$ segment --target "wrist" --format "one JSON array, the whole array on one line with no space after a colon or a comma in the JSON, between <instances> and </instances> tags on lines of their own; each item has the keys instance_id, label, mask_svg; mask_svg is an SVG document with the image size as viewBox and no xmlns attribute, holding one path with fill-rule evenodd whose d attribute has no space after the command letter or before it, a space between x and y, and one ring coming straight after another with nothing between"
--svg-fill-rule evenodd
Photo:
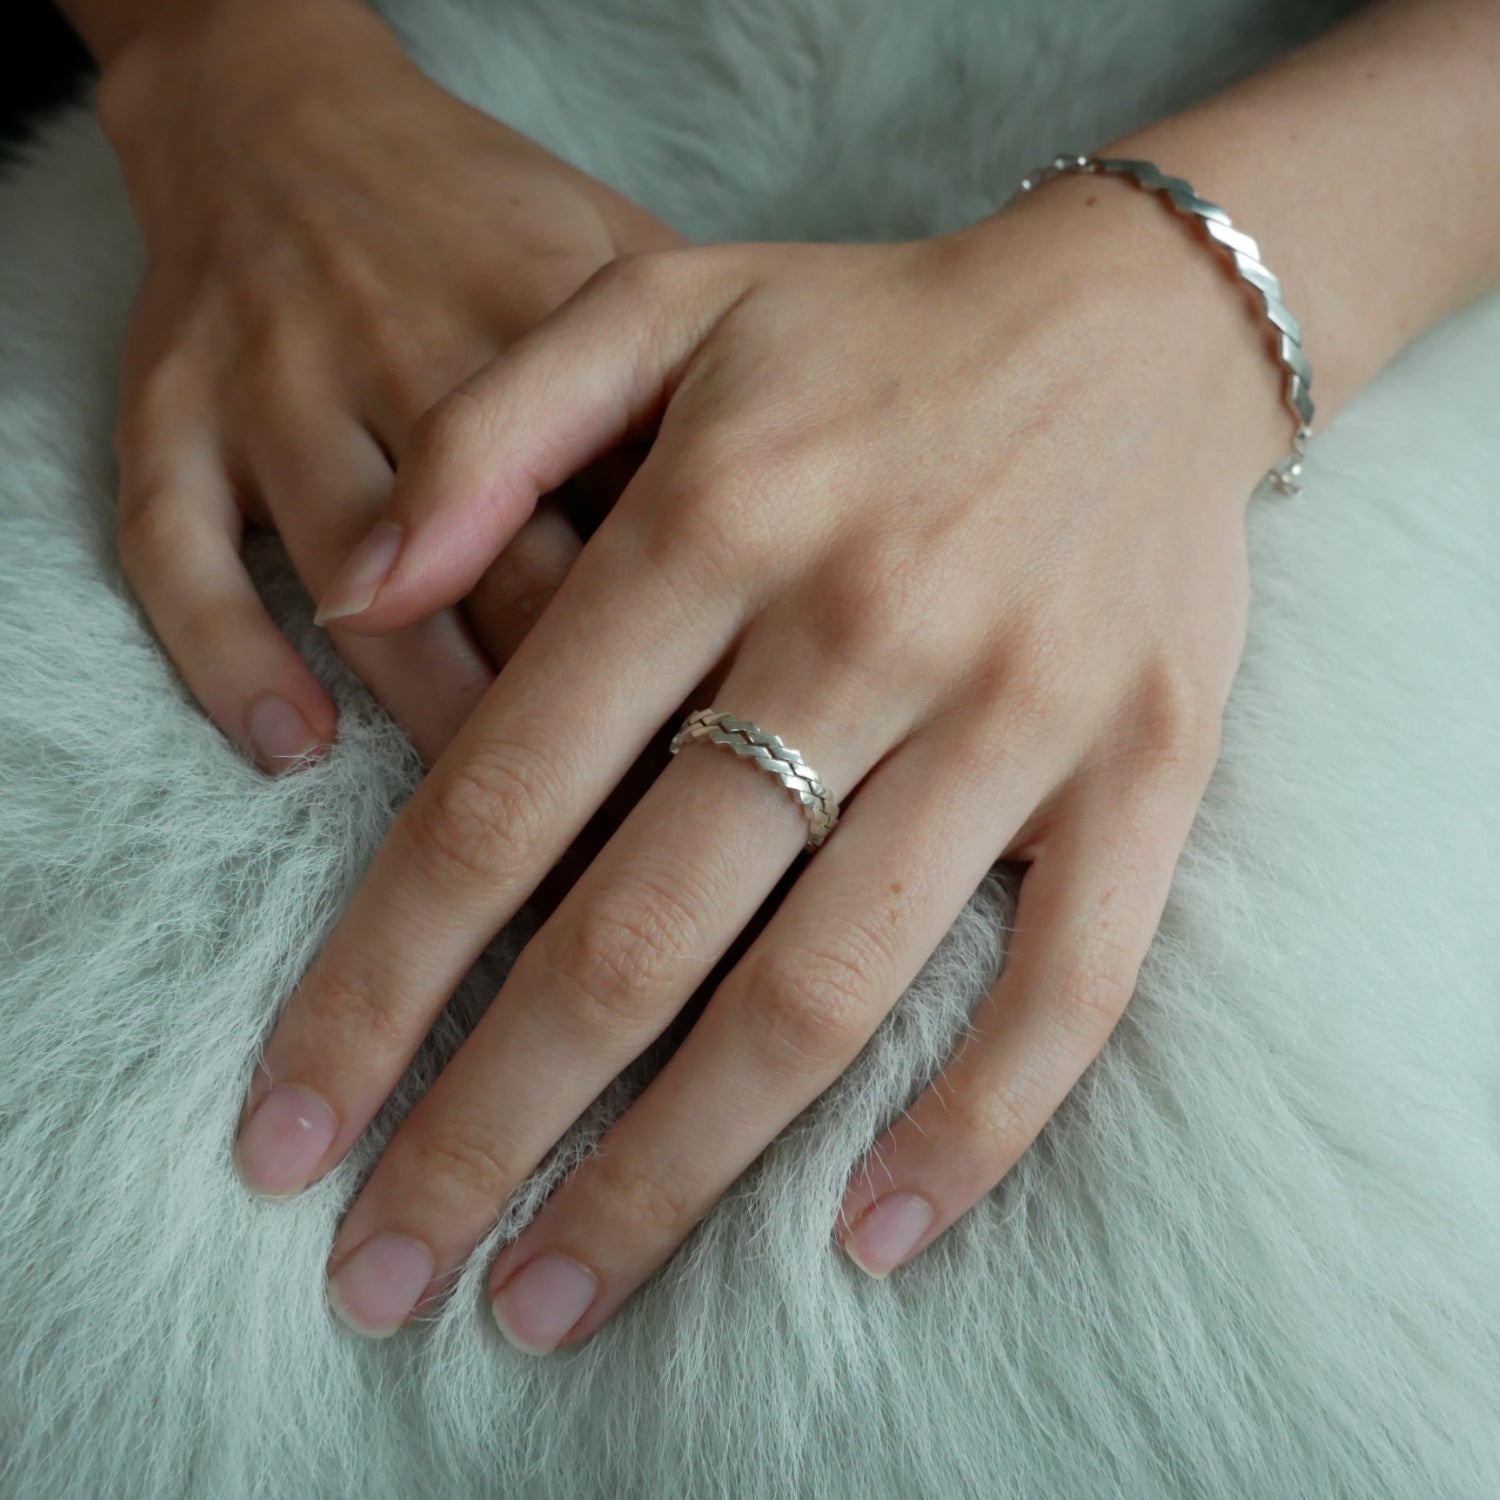
<instances>
[{"instance_id":1,"label":"wrist","mask_svg":"<svg viewBox=\"0 0 1500 1500\"><path fill-rule=\"evenodd\" d=\"M95 102L100 122L127 172L154 152L158 144L194 120L246 119L261 131L284 120L308 100L325 98L359 70L379 61L394 67L412 67L395 36L364 0L193 0L189 3L154 7L149 19L122 33L114 49L101 49L101 75Z\"/></svg>"},{"instance_id":2,"label":"wrist","mask_svg":"<svg viewBox=\"0 0 1500 1500\"><path fill-rule=\"evenodd\" d=\"M1268 470L1287 456L1296 424L1283 398L1284 372L1275 355L1261 300L1197 222L1175 211L1162 197L1118 176L1071 174L1057 177L962 232L989 266L990 281L1035 286L1041 295L1027 294L1028 309L1056 308L1062 337L1086 337L1086 351L1131 402L1159 402L1161 445L1180 454L1185 481L1221 485L1233 502L1244 504Z\"/></svg>"}]
</instances>

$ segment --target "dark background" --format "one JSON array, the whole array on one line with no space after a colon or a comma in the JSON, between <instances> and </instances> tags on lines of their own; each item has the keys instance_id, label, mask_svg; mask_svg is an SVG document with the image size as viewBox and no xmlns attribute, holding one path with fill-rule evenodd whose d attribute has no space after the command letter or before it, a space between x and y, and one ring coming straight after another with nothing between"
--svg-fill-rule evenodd
<instances>
[{"instance_id":1,"label":"dark background","mask_svg":"<svg viewBox=\"0 0 1500 1500\"><path fill-rule=\"evenodd\" d=\"M4 43L0 45L0 154L11 157L40 117L49 110L80 96L95 75L90 57L50 0L4 0Z\"/></svg>"}]
</instances>

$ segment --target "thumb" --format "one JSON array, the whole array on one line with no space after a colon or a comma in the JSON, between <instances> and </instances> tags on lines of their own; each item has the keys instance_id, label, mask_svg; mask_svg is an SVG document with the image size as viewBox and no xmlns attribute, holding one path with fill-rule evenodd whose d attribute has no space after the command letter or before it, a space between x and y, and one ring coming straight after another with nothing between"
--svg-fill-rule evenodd
<instances>
[{"instance_id":1,"label":"thumb","mask_svg":"<svg viewBox=\"0 0 1500 1500\"><path fill-rule=\"evenodd\" d=\"M382 634L409 625L465 597L533 512L537 501L633 432L654 423L687 362L741 289L712 250L691 247L619 258L597 272L540 324L429 410L416 425L382 518L348 557L319 602L317 623L332 621L355 633Z\"/></svg>"}]
</instances>

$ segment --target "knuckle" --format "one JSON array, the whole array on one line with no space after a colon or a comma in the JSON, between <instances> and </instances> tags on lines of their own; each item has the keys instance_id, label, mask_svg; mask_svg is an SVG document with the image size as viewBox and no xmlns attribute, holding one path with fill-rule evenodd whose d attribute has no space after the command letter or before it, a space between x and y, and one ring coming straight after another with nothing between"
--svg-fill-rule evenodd
<instances>
[{"instance_id":1,"label":"knuckle","mask_svg":"<svg viewBox=\"0 0 1500 1500\"><path fill-rule=\"evenodd\" d=\"M690 908L665 885L625 885L594 905L542 949L537 961L549 979L561 981L582 1035L595 1037L602 1026L611 1034L636 1035L642 1027L651 1025L664 995L691 959L698 922Z\"/></svg>"},{"instance_id":2,"label":"knuckle","mask_svg":"<svg viewBox=\"0 0 1500 1500\"><path fill-rule=\"evenodd\" d=\"M484 441L488 426L486 410L479 398L471 392L458 388L450 392L425 410L412 425L409 441L410 454L414 462L422 463L480 446Z\"/></svg>"},{"instance_id":3,"label":"knuckle","mask_svg":"<svg viewBox=\"0 0 1500 1500\"><path fill-rule=\"evenodd\" d=\"M818 1073L855 1055L867 1039L873 989L871 959L851 944L827 944L803 949L762 969L750 987L746 1005L773 1073L783 1070Z\"/></svg>"},{"instance_id":4,"label":"knuckle","mask_svg":"<svg viewBox=\"0 0 1500 1500\"><path fill-rule=\"evenodd\" d=\"M1077 1079L1093 1062L1120 1021L1134 993L1140 961L1132 943L1096 926L1074 934L1067 959L1046 982L1041 1042L1027 1054L1033 1082L1027 1093L1037 1098L1054 1089L1058 1078Z\"/></svg>"},{"instance_id":5,"label":"knuckle","mask_svg":"<svg viewBox=\"0 0 1500 1500\"><path fill-rule=\"evenodd\" d=\"M630 298L654 296L677 268L680 251L669 249L626 252L607 262L591 275L585 285L593 287L595 295Z\"/></svg>"},{"instance_id":6,"label":"knuckle","mask_svg":"<svg viewBox=\"0 0 1500 1500\"><path fill-rule=\"evenodd\" d=\"M665 590L686 623L701 623L705 607L711 604L717 614L727 601L737 601L744 595L747 579L757 576L756 568L723 501L722 488L698 477L693 467L675 478L671 491L647 513L628 518L629 553L624 565L636 571L644 570Z\"/></svg>"},{"instance_id":7,"label":"knuckle","mask_svg":"<svg viewBox=\"0 0 1500 1500\"><path fill-rule=\"evenodd\" d=\"M1058 665L1069 660L1070 654L1063 645L1063 632L1039 612L1033 611L1030 618L1012 629L1011 638L997 660L1002 682L1001 696L1007 719L1015 729L1023 727L1042 739L1055 734L1059 726L1077 706L1078 684Z\"/></svg>"},{"instance_id":8,"label":"knuckle","mask_svg":"<svg viewBox=\"0 0 1500 1500\"><path fill-rule=\"evenodd\" d=\"M366 1055L405 1055L409 1040L387 992L361 974L341 967L316 970L298 993L297 1007L314 1036L357 1036Z\"/></svg>"},{"instance_id":9,"label":"knuckle","mask_svg":"<svg viewBox=\"0 0 1500 1500\"><path fill-rule=\"evenodd\" d=\"M445 773L432 775L410 805L407 832L414 856L442 879L456 874L467 880L490 883L518 870L540 849L557 803L554 774L540 755L511 745L491 744L475 748Z\"/></svg>"},{"instance_id":10,"label":"knuckle","mask_svg":"<svg viewBox=\"0 0 1500 1500\"><path fill-rule=\"evenodd\" d=\"M834 660L845 669L884 684L923 676L940 661L953 661L932 621L944 618L944 611L925 607L920 597L921 586L911 572L874 557L866 558L850 552L820 580L808 608L808 626L821 654Z\"/></svg>"},{"instance_id":11,"label":"knuckle","mask_svg":"<svg viewBox=\"0 0 1500 1500\"><path fill-rule=\"evenodd\" d=\"M291 406L295 393L306 390L310 376L321 363L312 334L286 315L282 306L275 302L262 302L257 298L246 298L242 389L248 401L256 407L272 411L285 411Z\"/></svg>"},{"instance_id":12,"label":"knuckle","mask_svg":"<svg viewBox=\"0 0 1500 1500\"><path fill-rule=\"evenodd\" d=\"M439 399L472 371L472 362L451 358L445 359L431 348L435 340L392 328L388 319L378 321L363 338L369 365L368 377L382 407L394 414L403 427L403 441Z\"/></svg>"},{"instance_id":13,"label":"knuckle","mask_svg":"<svg viewBox=\"0 0 1500 1500\"><path fill-rule=\"evenodd\" d=\"M123 378L124 390L114 426L116 453L132 454L151 449L162 435L170 433L201 392L203 372L189 347L178 345L135 352L134 369Z\"/></svg>"},{"instance_id":14,"label":"knuckle","mask_svg":"<svg viewBox=\"0 0 1500 1500\"><path fill-rule=\"evenodd\" d=\"M187 533L184 516L165 491L151 490L127 496L119 506L116 525L116 541L119 554L128 574L138 564L159 559L168 559L179 554Z\"/></svg>"},{"instance_id":15,"label":"knuckle","mask_svg":"<svg viewBox=\"0 0 1500 1500\"><path fill-rule=\"evenodd\" d=\"M644 538L655 556L664 561L682 556L724 560L732 555L743 562L745 539L740 534L737 511L736 464L728 456L728 439L711 432L697 435L682 451L671 480L663 484L644 529Z\"/></svg>"},{"instance_id":16,"label":"knuckle","mask_svg":"<svg viewBox=\"0 0 1500 1500\"><path fill-rule=\"evenodd\" d=\"M596 1155L591 1191L596 1194L605 1219L611 1226L623 1228L631 1238L647 1242L674 1241L691 1226L690 1207L687 1194L680 1185L660 1175L643 1169L628 1153L604 1148Z\"/></svg>"},{"instance_id":17,"label":"knuckle","mask_svg":"<svg viewBox=\"0 0 1500 1500\"><path fill-rule=\"evenodd\" d=\"M947 1105L954 1152L971 1163L973 1170L997 1180L1025 1151L1042 1125L1035 1105L1037 1088L1026 1073L1011 1073L997 1080L984 1080L951 1099Z\"/></svg>"},{"instance_id":18,"label":"knuckle","mask_svg":"<svg viewBox=\"0 0 1500 1500\"><path fill-rule=\"evenodd\" d=\"M436 1184L449 1194L456 1193L464 1199L492 1204L501 1204L521 1178L517 1162L501 1140L489 1130L451 1119L419 1135L411 1146L413 1180L422 1184Z\"/></svg>"},{"instance_id":19,"label":"knuckle","mask_svg":"<svg viewBox=\"0 0 1500 1500\"><path fill-rule=\"evenodd\" d=\"M211 597L196 599L181 616L174 619L160 632L162 641L174 659L206 668L213 664L220 669L242 658L247 640L258 623L256 608L243 602Z\"/></svg>"},{"instance_id":20,"label":"knuckle","mask_svg":"<svg viewBox=\"0 0 1500 1500\"><path fill-rule=\"evenodd\" d=\"M1218 757L1222 732L1222 712L1205 688L1197 671L1169 658L1154 661L1136 686L1133 741L1138 754L1151 772L1168 780L1198 783L1206 781Z\"/></svg>"},{"instance_id":21,"label":"knuckle","mask_svg":"<svg viewBox=\"0 0 1500 1500\"><path fill-rule=\"evenodd\" d=\"M163 428L162 416L159 409L162 404L154 394L138 386L131 398L123 405L113 425L112 442L114 455L121 466L134 463L150 452Z\"/></svg>"},{"instance_id":22,"label":"knuckle","mask_svg":"<svg viewBox=\"0 0 1500 1500\"><path fill-rule=\"evenodd\" d=\"M1139 966L1121 944L1098 932L1082 942L1076 951L1055 1012L1067 1043L1080 1043L1092 1053L1118 1023L1133 994Z\"/></svg>"},{"instance_id":23,"label":"knuckle","mask_svg":"<svg viewBox=\"0 0 1500 1500\"><path fill-rule=\"evenodd\" d=\"M531 223L514 228L513 256L508 267L508 288L515 297L514 310L500 309L503 325L519 336L536 323L527 314L530 308L555 309L579 290L599 266L599 255L609 251L579 238L560 224L543 225Z\"/></svg>"}]
</instances>

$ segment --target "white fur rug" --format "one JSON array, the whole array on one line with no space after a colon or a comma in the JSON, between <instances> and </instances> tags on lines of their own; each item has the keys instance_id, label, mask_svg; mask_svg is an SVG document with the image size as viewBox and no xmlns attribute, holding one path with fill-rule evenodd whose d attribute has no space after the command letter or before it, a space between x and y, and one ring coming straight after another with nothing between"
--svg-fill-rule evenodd
<instances>
[{"instance_id":1,"label":"white fur rug","mask_svg":"<svg viewBox=\"0 0 1500 1500\"><path fill-rule=\"evenodd\" d=\"M1466 311L1418 342L1315 443L1304 496L1252 505L1254 612L1222 755L1134 1004L1109 1048L1027 1158L985 1202L889 1284L871 1283L828 1242L846 1173L947 1054L996 965L1007 897L987 886L853 1069L794 1124L617 1319L576 1350L536 1361L504 1343L482 1308L487 1261L662 1060L648 1055L602 1099L514 1201L436 1321L379 1344L358 1340L326 1311L321 1270L337 1217L392 1125L454 1045L524 934L514 931L444 1022L363 1150L294 1204L253 1203L232 1174L228 1151L250 1057L416 774L406 745L325 652L274 548L261 556L267 587L337 689L341 748L324 767L275 783L248 769L188 700L122 583L113 554L109 447L116 355L140 254L111 154L86 111L61 118L0 193L0 1495L35 1497L961 1497L1481 1500L1500 1491L1500 833L1496 816L1500 721L1500 296ZM1238 74L1319 21L1318 6L1272 0L1017 0L499 0L410 4L399 15L432 71L699 238L889 236L951 227L988 210L1034 162L1064 147L1084 149Z\"/></svg>"}]
</instances>

